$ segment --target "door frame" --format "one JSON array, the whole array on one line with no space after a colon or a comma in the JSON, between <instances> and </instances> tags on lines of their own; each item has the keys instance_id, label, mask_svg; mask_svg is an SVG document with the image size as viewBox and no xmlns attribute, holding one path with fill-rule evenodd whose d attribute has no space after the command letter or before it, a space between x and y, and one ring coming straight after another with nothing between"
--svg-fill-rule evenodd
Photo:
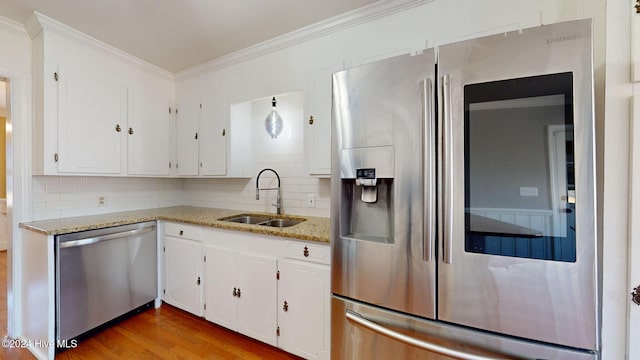
<instances>
[{"instance_id":1,"label":"door frame","mask_svg":"<svg viewBox=\"0 0 640 360\"><path fill-rule=\"evenodd\" d=\"M7 176L7 337L16 338L22 333L22 326L20 316L22 311L21 298L21 260L22 256L19 223L30 220L31 206L31 184L32 164L31 160L32 102L32 78L31 74L13 72L0 67L0 79L8 84L7 88L6 141L7 156L6 160Z\"/></svg>"},{"instance_id":2,"label":"door frame","mask_svg":"<svg viewBox=\"0 0 640 360\"><path fill-rule=\"evenodd\" d=\"M628 288L630 293L636 287L640 288L640 263L636 260L640 259L640 93L635 93L632 102L631 137L629 193L630 191L629 220L628 255ZM640 357L640 342L631 340L640 338L640 305L635 305L630 298L628 302L627 336L628 358L633 359ZM632 259L636 259L635 263ZM627 295L631 298L631 294Z\"/></svg>"}]
</instances>

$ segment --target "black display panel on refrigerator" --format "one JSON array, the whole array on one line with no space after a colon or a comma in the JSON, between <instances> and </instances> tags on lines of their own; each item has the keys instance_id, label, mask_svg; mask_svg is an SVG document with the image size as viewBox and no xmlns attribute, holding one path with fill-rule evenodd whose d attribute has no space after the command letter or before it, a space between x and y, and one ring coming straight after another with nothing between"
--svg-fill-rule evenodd
<instances>
[{"instance_id":1,"label":"black display panel on refrigerator","mask_svg":"<svg viewBox=\"0 0 640 360\"><path fill-rule=\"evenodd\" d=\"M573 121L573 74L569 72L473 84L464 86L465 226L465 252L569 262L576 262L575 199Z\"/></svg>"}]
</instances>

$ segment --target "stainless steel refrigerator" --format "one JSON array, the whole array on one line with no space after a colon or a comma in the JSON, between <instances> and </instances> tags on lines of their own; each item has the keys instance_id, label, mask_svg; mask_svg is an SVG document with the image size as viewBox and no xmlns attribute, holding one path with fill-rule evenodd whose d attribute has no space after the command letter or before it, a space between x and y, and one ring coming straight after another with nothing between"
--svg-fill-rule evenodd
<instances>
[{"instance_id":1,"label":"stainless steel refrigerator","mask_svg":"<svg viewBox=\"0 0 640 360\"><path fill-rule=\"evenodd\" d=\"M517 31L450 44L345 70L333 75L332 180L331 230L332 252L332 359L442 358L484 359L491 358L587 359L598 358L600 325L598 248L596 239L595 208L593 78L591 20L579 20Z\"/></svg>"}]
</instances>

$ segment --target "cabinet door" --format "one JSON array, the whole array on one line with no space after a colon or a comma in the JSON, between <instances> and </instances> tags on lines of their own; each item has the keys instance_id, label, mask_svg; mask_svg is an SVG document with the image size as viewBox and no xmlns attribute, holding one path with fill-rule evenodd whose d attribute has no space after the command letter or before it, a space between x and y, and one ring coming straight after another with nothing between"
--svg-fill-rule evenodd
<instances>
[{"instance_id":1,"label":"cabinet door","mask_svg":"<svg viewBox=\"0 0 640 360\"><path fill-rule=\"evenodd\" d=\"M205 300L206 305L205 315L206 319L220 325L235 331L236 329L237 300L236 263L236 252L209 246L205 246Z\"/></svg>"},{"instance_id":2,"label":"cabinet door","mask_svg":"<svg viewBox=\"0 0 640 360\"><path fill-rule=\"evenodd\" d=\"M280 261L279 265L280 273L278 315L281 336L279 342L280 347L289 352L308 359L330 359L330 299L331 290L329 286L330 272L329 267L325 265L307 263L294 260L285 259Z\"/></svg>"},{"instance_id":3,"label":"cabinet door","mask_svg":"<svg viewBox=\"0 0 640 360\"><path fill-rule=\"evenodd\" d=\"M216 90L204 95L202 101L202 107L199 124L199 153L200 167L199 171L200 175L225 175L227 168L227 120L228 114L226 98L224 90Z\"/></svg>"},{"instance_id":4,"label":"cabinet door","mask_svg":"<svg viewBox=\"0 0 640 360\"><path fill-rule=\"evenodd\" d=\"M243 254L238 254L238 284L241 294L238 299L238 331L243 334L274 346L277 346L277 313L276 309L277 301L277 281L276 277L277 267L277 260L273 258Z\"/></svg>"},{"instance_id":5,"label":"cabinet door","mask_svg":"<svg viewBox=\"0 0 640 360\"><path fill-rule=\"evenodd\" d=\"M164 300L170 304L199 316L202 315L201 271L202 257L201 243L197 241L167 237L166 236L164 245L165 249L165 275Z\"/></svg>"},{"instance_id":6,"label":"cabinet door","mask_svg":"<svg viewBox=\"0 0 640 360\"><path fill-rule=\"evenodd\" d=\"M137 175L170 175L171 147L170 121L171 119L169 98L132 89L129 89L128 98L128 127L127 131L128 143L128 174Z\"/></svg>"},{"instance_id":7,"label":"cabinet door","mask_svg":"<svg viewBox=\"0 0 640 360\"><path fill-rule=\"evenodd\" d=\"M178 101L176 120L176 174L183 176L187 176L198 175L198 166L199 162L198 157L198 123L201 111L199 99L194 96L186 96Z\"/></svg>"},{"instance_id":8,"label":"cabinet door","mask_svg":"<svg viewBox=\"0 0 640 360\"><path fill-rule=\"evenodd\" d=\"M126 87L90 71L77 66L70 66L58 65L58 172L63 173L113 174L122 174L121 158L126 124Z\"/></svg>"},{"instance_id":9,"label":"cabinet door","mask_svg":"<svg viewBox=\"0 0 640 360\"><path fill-rule=\"evenodd\" d=\"M331 119L332 97L332 76L333 72L341 70L341 66L336 64L322 68L315 72L309 80L305 95L307 108L304 127L305 147L305 160L308 173L312 175L330 175L331 163Z\"/></svg>"}]
</instances>

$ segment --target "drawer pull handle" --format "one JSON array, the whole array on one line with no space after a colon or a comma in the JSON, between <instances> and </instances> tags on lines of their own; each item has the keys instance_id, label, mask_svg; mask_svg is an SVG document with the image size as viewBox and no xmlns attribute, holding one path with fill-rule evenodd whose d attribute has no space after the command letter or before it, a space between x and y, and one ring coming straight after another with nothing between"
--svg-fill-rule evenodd
<instances>
[{"instance_id":1,"label":"drawer pull handle","mask_svg":"<svg viewBox=\"0 0 640 360\"><path fill-rule=\"evenodd\" d=\"M307 246L305 246L303 252L304 257L309 257L309 250Z\"/></svg>"},{"instance_id":2,"label":"drawer pull handle","mask_svg":"<svg viewBox=\"0 0 640 360\"><path fill-rule=\"evenodd\" d=\"M233 292L232 293L233 297L237 297L237 290L234 286Z\"/></svg>"},{"instance_id":3,"label":"drawer pull handle","mask_svg":"<svg viewBox=\"0 0 640 360\"><path fill-rule=\"evenodd\" d=\"M184 234L183 230L180 230L179 233L180 237L181 236Z\"/></svg>"}]
</instances>

